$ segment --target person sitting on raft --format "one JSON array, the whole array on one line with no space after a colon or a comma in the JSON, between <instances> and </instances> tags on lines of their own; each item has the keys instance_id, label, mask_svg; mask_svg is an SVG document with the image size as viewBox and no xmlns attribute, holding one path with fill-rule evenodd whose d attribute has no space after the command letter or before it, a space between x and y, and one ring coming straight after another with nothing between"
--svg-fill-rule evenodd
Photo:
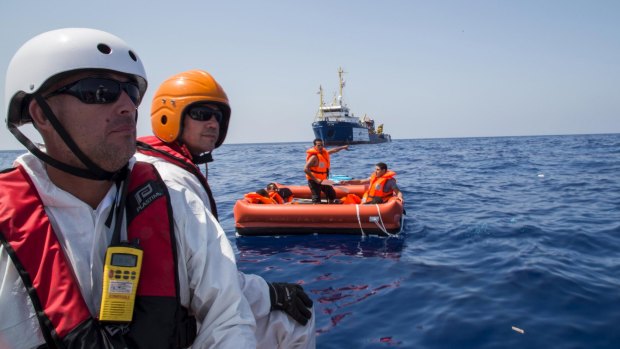
<instances>
[{"instance_id":1,"label":"person sitting on raft","mask_svg":"<svg viewBox=\"0 0 620 349\"><path fill-rule=\"evenodd\" d=\"M287 204L293 202L293 196L291 190L287 188L278 188L276 183L269 183L265 189L260 189L255 192L251 192L244 195L244 197L249 203L260 204Z\"/></svg>"},{"instance_id":2,"label":"person sitting on raft","mask_svg":"<svg viewBox=\"0 0 620 349\"><path fill-rule=\"evenodd\" d=\"M250 203L257 204L277 204L276 200L270 198L269 193L264 189L260 189L255 192L251 192L244 195L245 200Z\"/></svg>"},{"instance_id":3,"label":"person sitting on raft","mask_svg":"<svg viewBox=\"0 0 620 349\"><path fill-rule=\"evenodd\" d=\"M278 188L277 183L269 183L265 189L272 200L276 201L276 203L280 204L293 203L293 195L291 190L287 188Z\"/></svg>"},{"instance_id":4,"label":"person sitting on raft","mask_svg":"<svg viewBox=\"0 0 620 349\"><path fill-rule=\"evenodd\" d=\"M393 171L388 171L387 164L380 162L375 165L375 170L368 179L342 181L341 184L369 184L366 191L361 199L356 194L349 194L341 200L345 204L372 204L385 203L391 198L395 196L403 203L403 195L396 183L396 173Z\"/></svg>"}]
</instances>

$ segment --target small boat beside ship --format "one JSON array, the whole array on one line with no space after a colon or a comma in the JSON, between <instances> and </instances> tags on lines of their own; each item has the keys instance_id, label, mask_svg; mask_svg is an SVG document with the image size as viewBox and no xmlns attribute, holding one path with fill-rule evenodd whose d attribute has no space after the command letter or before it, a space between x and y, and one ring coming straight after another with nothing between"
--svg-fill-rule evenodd
<instances>
[{"instance_id":1,"label":"small boat beside ship","mask_svg":"<svg viewBox=\"0 0 620 349\"><path fill-rule=\"evenodd\" d=\"M322 87L319 88L320 102L319 108L312 126L315 138L322 139L325 145L368 144L382 143L391 141L391 136L383 132L383 123L375 127L375 121L366 115L361 118L354 116L343 100L343 89L345 84L343 77L344 71L340 67L338 71L339 77L339 94L334 100L331 105L325 105L323 98L323 91Z\"/></svg>"},{"instance_id":2,"label":"small boat beside ship","mask_svg":"<svg viewBox=\"0 0 620 349\"><path fill-rule=\"evenodd\" d=\"M346 204L311 204L311 194L308 186L295 186L277 185L281 189L286 188L290 190L296 200L291 204L264 204L252 203L245 199L241 199L236 202L233 209L236 233L245 236L257 236L325 234L374 235L387 236L399 233L403 227L404 211L402 202L395 198L385 203L364 205ZM348 194L355 194L361 197L365 190L364 185L334 185L337 197L342 197Z\"/></svg>"}]
</instances>

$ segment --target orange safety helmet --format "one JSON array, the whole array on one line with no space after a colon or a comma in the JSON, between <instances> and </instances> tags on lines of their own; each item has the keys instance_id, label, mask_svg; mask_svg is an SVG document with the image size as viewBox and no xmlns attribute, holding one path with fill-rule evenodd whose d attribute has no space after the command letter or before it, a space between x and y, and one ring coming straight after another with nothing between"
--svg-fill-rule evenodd
<instances>
[{"instance_id":1,"label":"orange safety helmet","mask_svg":"<svg viewBox=\"0 0 620 349\"><path fill-rule=\"evenodd\" d=\"M195 103L206 102L217 104L223 112L223 117L219 125L219 135L215 145L215 149L223 143L227 133L231 112L227 95L219 84L208 72L201 70L189 70L173 76L169 78L160 85L153 98L151 109L151 122L154 135L165 142L171 143L179 140L183 130L184 118L187 107Z\"/></svg>"}]
</instances>

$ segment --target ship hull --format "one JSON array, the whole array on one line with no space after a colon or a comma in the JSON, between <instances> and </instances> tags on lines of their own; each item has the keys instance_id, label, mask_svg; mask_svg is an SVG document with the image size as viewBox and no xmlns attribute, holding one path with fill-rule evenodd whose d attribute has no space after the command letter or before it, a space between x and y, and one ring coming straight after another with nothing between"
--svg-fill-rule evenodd
<instances>
[{"instance_id":1,"label":"ship hull","mask_svg":"<svg viewBox=\"0 0 620 349\"><path fill-rule=\"evenodd\" d=\"M391 141L391 136L384 134L378 135L370 132L367 128L361 125L348 122L328 121L315 121L312 125L315 137L315 138L322 139L325 145L365 144L369 144L382 143Z\"/></svg>"}]
</instances>

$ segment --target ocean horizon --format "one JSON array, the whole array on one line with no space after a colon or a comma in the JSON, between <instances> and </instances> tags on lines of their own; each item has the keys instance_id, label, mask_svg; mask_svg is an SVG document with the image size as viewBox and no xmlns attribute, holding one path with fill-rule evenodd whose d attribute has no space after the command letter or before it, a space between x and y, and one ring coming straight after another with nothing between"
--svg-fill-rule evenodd
<instances>
[{"instance_id":1,"label":"ocean horizon","mask_svg":"<svg viewBox=\"0 0 620 349\"><path fill-rule=\"evenodd\" d=\"M443 139L447 140L452 139L474 139L497 138L524 137L550 137L573 136L582 136L609 135L620 134L620 132L612 132L610 133L585 133L563 134L551 134L529 135L511 135L489 136L467 136L445 137L432 137L410 138L392 138L393 141L422 140L438 140ZM302 141L289 141L267 142L228 142L222 146L231 145L244 145L267 144L289 144L302 143L311 144L313 139L314 138L308 138L308 140ZM0 152L26 152L26 149L0 149ZM147 135L142 135L141 137Z\"/></svg>"}]
</instances>

